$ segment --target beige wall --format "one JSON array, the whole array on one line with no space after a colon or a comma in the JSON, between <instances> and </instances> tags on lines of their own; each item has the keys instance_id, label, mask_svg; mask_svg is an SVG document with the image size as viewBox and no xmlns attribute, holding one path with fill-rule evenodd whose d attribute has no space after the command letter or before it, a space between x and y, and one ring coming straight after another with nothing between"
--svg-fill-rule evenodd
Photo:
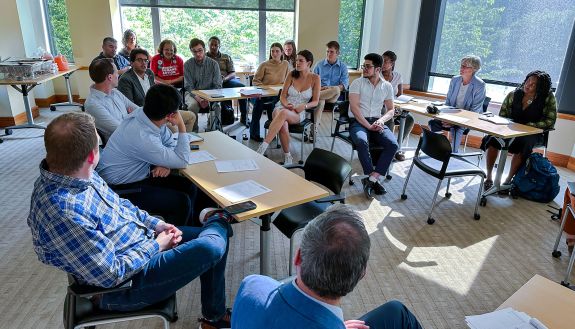
<instances>
[{"instance_id":1,"label":"beige wall","mask_svg":"<svg viewBox=\"0 0 575 329\"><path fill-rule=\"evenodd\" d=\"M300 0L296 9L296 42L298 50L307 49L311 51L314 56L314 63L325 58L325 44L332 40L338 40L338 34L339 0Z\"/></svg>"}]
</instances>

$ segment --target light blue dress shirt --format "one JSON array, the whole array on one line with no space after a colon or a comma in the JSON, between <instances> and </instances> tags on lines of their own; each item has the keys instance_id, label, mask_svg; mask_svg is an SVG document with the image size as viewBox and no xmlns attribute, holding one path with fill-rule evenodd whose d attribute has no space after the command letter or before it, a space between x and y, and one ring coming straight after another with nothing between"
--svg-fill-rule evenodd
<instances>
[{"instance_id":1,"label":"light blue dress shirt","mask_svg":"<svg viewBox=\"0 0 575 329\"><path fill-rule=\"evenodd\" d=\"M325 59L319 62L318 62L313 71L320 76L321 86L334 86L343 85L346 91L349 86L349 76L348 69L346 64L337 59L335 63L331 64Z\"/></svg>"},{"instance_id":2,"label":"light blue dress shirt","mask_svg":"<svg viewBox=\"0 0 575 329\"><path fill-rule=\"evenodd\" d=\"M178 133L177 141L165 124L159 128L150 120L140 108L133 112L129 117L124 120L112 135L102 153L97 170L101 177L109 184L124 184L136 182L146 179L149 175L152 166L159 166L172 169L185 168L189 162L191 154L189 142L189 135L185 133Z\"/></svg>"}]
</instances>

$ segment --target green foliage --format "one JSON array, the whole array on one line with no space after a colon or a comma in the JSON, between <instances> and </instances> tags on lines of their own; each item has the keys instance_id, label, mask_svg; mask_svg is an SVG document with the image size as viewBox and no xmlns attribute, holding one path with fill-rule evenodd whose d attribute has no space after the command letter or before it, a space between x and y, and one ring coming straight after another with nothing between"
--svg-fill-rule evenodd
<instances>
[{"instance_id":1,"label":"green foliage","mask_svg":"<svg viewBox=\"0 0 575 329\"><path fill-rule=\"evenodd\" d=\"M72 45L69 31L67 10L65 0L47 0L49 23L50 24L53 32L56 49L51 49L55 56L60 53L64 55L69 61L73 61Z\"/></svg>"},{"instance_id":2,"label":"green foliage","mask_svg":"<svg viewBox=\"0 0 575 329\"><path fill-rule=\"evenodd\" d=\"M221 52L229 54L234 60L254 64L258 61L259 45L259 15L258 11L207 9L159 8L161 39L172 39L176 44L179 55L186 59L190 57L189 43L192 38L200 38L205 42L207 48L208 39L212 36L217 36L221 41ZM146 7L122 7L123 27L132 29L136 32L140 46L149 50L151 54L156 53L157 45L154 45L152 28L151 9ZM266 12L266 42L268 46L274 42L282 42L293 38L294 24L294 12Z\"/></svg>"},{"instance_id":3,"label":"green foliage","mask_svg":"<svg viewBox=\"0 0 575 329\"><path fill-rule=\"evenodd\" d=\"M340 3L339 26L339 41L341 49L340 50L340 58L348 67L357 68L359 64L359 56L361 45L361 34L364 8L365 4L365 0L341 0Z\"/></svg>"}]
</instances>

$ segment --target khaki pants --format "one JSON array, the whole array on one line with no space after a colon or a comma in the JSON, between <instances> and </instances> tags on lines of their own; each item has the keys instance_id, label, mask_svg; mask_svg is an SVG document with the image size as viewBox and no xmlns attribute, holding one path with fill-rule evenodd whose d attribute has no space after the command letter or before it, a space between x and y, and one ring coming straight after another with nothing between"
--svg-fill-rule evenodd
<instances>
[{"instance_id":1,"label":"khaki pants","mask_svg":"<svg viewBox=\"0 0 575 329\"><path fill-rule=\"evenodd\" d=\"M184 124L186 128L186 132L192 132L195 125L197 121L197 117L195 113L189 111L185 111L179 110L181 111L178 111L182 117ZM178 131L177 127L173 125L170 123L168 123L168 127L174 134Z\"/></svg>"},{"instance_id":2,"label":"khaki pants","mask_svg":"<svg viewBox=\"0 0 575 329\"><path fill-rule=\"evenodd\" d=\"M325 89L320 91L319 99L319 103L314 113L315 121L316 123L314 128L317 132L317 127L321 122L321 118L326 102L331 103L335 103L340 95L340 90L339 86L330 86Z\"/></svg>"},{"instance_id":3,"label":"khaki pants","mask_svg":"<svg viewBox=\"0 0 575 329\"><path fill-rule=\"evenodd\" d=\"M187 106L188 111L190 111L194 113L197 119L200 108L200 107L199 103L198 103L190 92L186 91L185 94L185 102ZM194 132L198 132L198 120L195 120L194 127L193 125L193 130Z\"/></svg>"}]
</instances>

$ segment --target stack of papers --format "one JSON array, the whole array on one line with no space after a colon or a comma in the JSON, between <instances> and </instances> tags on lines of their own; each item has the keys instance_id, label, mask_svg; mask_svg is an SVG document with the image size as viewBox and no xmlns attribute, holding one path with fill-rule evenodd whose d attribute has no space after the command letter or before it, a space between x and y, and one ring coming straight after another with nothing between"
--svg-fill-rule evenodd
<instances>
[{"instance_id":1,"label":"stack of papers","mask_svg":"<svg viewBox=\"0 0 575 329\"><path fill-rule=\"evenodd\" d=\"M215 161L215 165L219 173L231 172L250 171L257 170L260 168L255 161L251 159L242 160L229 160Z\"/></svg>"},{"instance_id":2,"label":"stack of papers","mask_svg":"<svg viewBox=\"0 0 575 329\"><path fill-rule=\"evenodd\" d=\"M498 310L493 312L480 315L468 316L465 317L468 327L472 329L507 329L511 328L516 329L547 329L547 327L538 320L529 316L526 313L517 311L512 308L504 308L506 309Z\"/></svg>"},{"instance_id":3,"label":"stack of papers","mask_svg":"<svg viewBox=\"0 0 575 329\"><path fill-rule=\"evenodd\" d=\"M188 133L190 143L202 141L204 140L203 137L202 137L195 133Z\"/></svg>"},{"instance_id":4,"label":"stack of papers","mask_svg":"<svg viewBox=\"0 0 575 329\"><path fill-rule=\"evenodd\" d=\"M201 151L196 151L191 153L190 158L188 162L188 164L195 164L203 162L215 160L216 158L208 152L203 150Z\"/></svg>"},{"instance_id":5,"label":"stack of papers","mask_svg":"<svg viewBox=\"0 0 575 329\"><path fill-rule=\"evenodd\" d=\"M252 97L261 96L262 94L262 90L260 89L255 88L251 88L249 89L242 89L240 90L240 94L243 96Z\"/></svg>"},{"instance_id":6,"label":"stack of papers","mask_svg":"<svg viewBox=\"0 0 575 329\"><path fill-rule=\"evenodd\" d=\"M404 95L400 95L399 97L394 100L394 102L400 104L404 104L412 100L413 98L412 96Z\"/></svg>"},{"instance_id":7,"label":"stack of papers","mask_svg":"<svg viewBox=\"0 0 575 329\"><path fill-rule=\"evenodd\" d=\"M510 121L506 118L498 116L488 116L483 115L479 116L479 119L487 121L492 123L497 124L505 125L510 123Z\"/></svg>"}]
</instances>

